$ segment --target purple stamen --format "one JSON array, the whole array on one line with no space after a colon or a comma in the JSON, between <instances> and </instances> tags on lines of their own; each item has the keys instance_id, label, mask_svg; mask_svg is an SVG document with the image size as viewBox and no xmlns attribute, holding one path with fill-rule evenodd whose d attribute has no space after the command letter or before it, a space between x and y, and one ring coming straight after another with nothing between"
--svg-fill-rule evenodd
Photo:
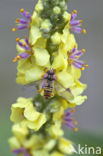
<instances>
[{"instance_id":1,"label":"purple stamen","mask_svg":"<svg viewBox=\"0 0 103 156\"><path fill-rule=\"evenodd\" d=\"M23 48L24 48L24 46L22 42L20 41L19 40L18 45Z\"/></svg>"},{"instance_id":2,"label":"purple stamen","mask_svg":"<svg viewBox=\"0 0 103 156\"><path fill-rule=\"evenodd\" d=\"M82 28L75 26L74 25L71 29L75 32L77 33L81 33L82 29Z\"/></svg>"},{"instance_id":3,"label":"purple stamen","mask_svg":"<svg viewBox=\"0 0 103 156\"><path fill-rule=\"evenodd\" d=\"M21 53L19 56L24 59L28 58L29 56L30 58L30 54L28 53Z\"/></svg>"},{"instance_id":4,"label":"purple stamen","mask_svg":"<svg viewBox=\"0 0 103 156\"><path fill-rule=\"evenodd\" d=\"M69 110L64 114L63 119L63 123L69 128L75 129L75 124L76 126L77 122L75 122L73 118L71 118L73 114L74 110L74 109L70 110Z\"/></svg>"},{"instance_id":5,"label":"purple stamen","mask_svg":"<svg viewBox=\"0 0 103 156\"><path fill-rule=\"evenodd\" d=\"M18 149L14 149L13 152L15 154L24 154L24 156L30 156L30 154L28 152L25 148L22 148Z\"/></svg>"},{"instance_id":6,"label":"purple stamen","mask_svg":"<svg viewBox=\"0 0 103 156\"><path fill-rule=\"evenodd\" d=\"M74 47L71 52L72 53L76 52L77 48Z\"/></svg>"},{"instance_id":7,"label":"purple stamen","mask_svg":"<svg viewBox=\"0 0 103 156\"><path fill-rule=\"evenodd\" d=\"M18 30L22 30L28 28L28 25L26 24L24 25L19 25L17 26Z\"/></svg>"},{"instance_id":8,"label":"purple stamen","mask_svg":"<svg viewBox=\"0 0 103 156\"><path fill-rule=\"evenodd\" d=\"M73 19L74 21L77 16L77 13L72 13L71 18L71 22Z\"/></svg>"},{"instance_id":9,"label":"purple stamen","mask_svg":"<svg viewBox=\"0 0 103 156\"><path fill-rule=\"evenodd\" d=\"M80 56L84 53L81 51L77 51L79 52L76 52L75 56Z\"/></svg>"},{"instance_id":10,"label":"purple stamen","mask_svg":"<svg viewBox=\"0 0 103 156\"><path fill-rule=\"evenodd\" d=\"M28 21L24 19L20 18L19 21L20 24L29 24L29 21Z\"/></svg>"},{"instance_id":11,"label":"purple stamen","mask_svg":"<svg viewBox=\"0 0 103 156\"><path fill-rule=\"evenodd\" d=\"M68 110L65 114L64 118L66 118L67 116L67 118L72 116L72 115L74 111L75 110L70 111L72 110Z\"/></svg>"},{"instance_id":12,"label":"purple stamen","mask_svg":"<svg viewBox=\"0 0 103 156\"><path fill-rule=\"evenodd\" d=\"M26 36L25 41L27 44L28 45L29 45L29 41L27 37Z\"/></svg>"},{"instance_id":13,"label":"purple stamen","mask_svg":"<svg viewBox=\"0 0 103 156\"><path fill-rule=\"evenodd\" d=\"M70 58L72 59L77 59L82 55L83 55L82 51L78 51L77 53L71 55ZM76 57L77 57L78 58L76 58Z\"/></svg>"},{"instance_id":14,"label":"purple stamen","mask_svg":"<svg viewBox=\"0 0 103 156\"><path fill-rule=\"evenodd\" d=\"M78 62L73 62L73 65L77 68L82 68L82 64L81 66Z\"/></svg>"},{"instance_id":15,"label":"purple stamen","mask_svg":"<svg viewBox=\"0 0 103 156\"><path fill-rule=\"evenodd\" d=\"M71 26L80 26L81 25L80 20L73 20L70 22Z\"/></svg>"},{"instance_id":16,"label":"purple stamen","mask_svg":"<svg viewBox=\"0 0 103 156\"><path fill-rule=\"evenodd\" d=\"M65 121L66 122L70 122L74 120L72 118L64 117Z\"/></svg>"},{"instance_id":17,"label":"purple stamen","mask_svg":"<svg viewBox=\"0 0 103 156\"><path fill-rule=\"evenodd\" d=\"M73 65L77 68L84 69L83 67L85 66L83 61L81 61L79 60L80 56L82 56L85 51L85 49L84 49L77 51L78 50L74 47L69 53L68 51L68 62Z\"/></svg>"},{"instance_id":18,"label":"purple stamen","mask_svg":"<svg viewBox=\"0 0 103 156\"><path fill-rule=\"evenodd\" d=\"M26 151L26 149L25 148L22 148L18 149L14 149L13 152L15 154L25 153Z\"/></svg>"},{"instance_id":19,"label":"purple stamen","mask_svg":"<svg viewBox=\"0 0 103 156\"><path fill-rule=\"evenodd\" d=\"M28 19L32 18L31 17L30 13L25 11L21 12L21 15Z\"/></svg>"},{"instance_id":20,"label":"purple stamen","mask_svg":"<svg viewBox=\"0 0 103 156\"><path fill-rule=\"evenodd\" d=\"M72 128L73 129L75 127L73 123L74 122L67 122L66 125L68 128Z\"/></svg>"},{"instance_id":21,"label":"purple stamen","mask_svg":"<svg viewBox=\"0 0 103 156\"><path fill-rule=\"evenodd\" d=\"M77 33L81 33L81 32L85 34L86 32L86 30L81 28L80 27L82 23L82 20L75 20L77 16L77 11L75 9L71 16L70 23L69 22L70 26L70 27L73 31Z\"/></svg>"},{"instance_id":22,"label":"purple stamen","mask_svg":"<svg viewBox=\"0 0 103 156\"><path fill-rule=\"evenodd\" d=\"M13 31L20 30L24 29L29 28L31 21L31 16L29 12L24 11L24 9L21 9L21 15L25 17L23 18L18 19L17 17L16 22L17 28L13 28ZM25 18L27 19L24 19Z\"/></svg>"},{"instance_id":23,"label":"purple stamen","mask_svg":"<svg viewBox=\"0 0 103 156\"><path fill-rule=\"evenodd\" d=\"M18 41L18 45L23 48L27 51L31 50L30 49L30 48L29 44L28 39L25 39L26 44L25 45L20 41Z\"/></svg>"}]
</instances>

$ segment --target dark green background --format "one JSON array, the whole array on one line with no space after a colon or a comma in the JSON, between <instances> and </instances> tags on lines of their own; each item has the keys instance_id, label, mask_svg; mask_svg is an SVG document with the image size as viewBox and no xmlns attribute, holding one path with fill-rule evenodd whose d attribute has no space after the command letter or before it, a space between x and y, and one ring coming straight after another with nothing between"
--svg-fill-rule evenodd
<instances>
[{"instance_id":1,"label":"dark green background","mask_svg":"<svg viewBox=\"0 0 103 156\"><path fill-rule=\"evenodd\" d=\"M86 36L82 35L76 35L77 41L79 44L79 49L86 48L87 52L83 59L85 59L89 65L89 68L83 72L82 78L82 82L88 83L88 88L85 93L88 95L88 99L82 106L77 108L77 111L75 117L79 123L79 127L80 131L77 133L72 132L66 129L66 136L78 144L78 143L82 145L86 144L89 146L103 146L103 98L102 100L103 94L103 37L103 0L71 0L69 3L69 7L70 13L73 9L77 9L79 16L77 17L84 19L84 25L88 32ZM21 86L17 85L15 81L16 75L16 64L11 63L16 54L15 44L16 46L15 38L19 36L20 37L24 37L24 34L28 34L25 31L21 33L21 32L12 33L11 30L14 25L15 18L20 15L19 10L23 7L32 13L34 6L34 0L0 0L0 107L0 156L11 156L7 140L11 135L10 130L11 132L11 123L9 120L10 112L10 108L11 104L15 101L18 96L23 96L27 97L34 94L30 93L24 92L24 90Z\"/></svg>"}]
</instances>

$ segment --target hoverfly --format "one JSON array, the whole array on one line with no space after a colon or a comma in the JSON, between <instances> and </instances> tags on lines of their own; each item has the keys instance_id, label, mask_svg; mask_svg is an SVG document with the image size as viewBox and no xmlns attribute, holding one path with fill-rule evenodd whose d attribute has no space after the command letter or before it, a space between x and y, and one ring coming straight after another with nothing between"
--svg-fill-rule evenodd
<instances>
[{"instance_id":1,"label":"hoverfly","mask_svg":"<svg viewBox=\"0 0 103 156\"><path fill-rule=\"evenodd\" d=\"M54 95L53 93L54 91L54 81L56 81L56 79L55 70L51 69L52 70L47 70L47 72L42 76L43 80L42 84L41 85L41 90L45 91L44 92L44 96L47 100L48 99Z\"/></svg>"},{"instance_id":2,"label":"hoverfly","mask_svg":"<svg viewBox=\"0 0 103 156\"><path fill-rule=\"evenodd\" d=\"M47 67L45 70L45 73L41 76L41 80L39 80L28 85L32 85L35 84L35 87L38 88L39 92L40 93L46 98L44 99L49 99L53 97L55 93L58 95L63 97L63 95L65 99L65 96L68 96L68 98L73 98L73 96L70 89L68 88L64 88L64 87L59 81L58 83L57 73L56 75L56 70L54 69L50 69L50 71Z\"/></svg>"}]
</instances>

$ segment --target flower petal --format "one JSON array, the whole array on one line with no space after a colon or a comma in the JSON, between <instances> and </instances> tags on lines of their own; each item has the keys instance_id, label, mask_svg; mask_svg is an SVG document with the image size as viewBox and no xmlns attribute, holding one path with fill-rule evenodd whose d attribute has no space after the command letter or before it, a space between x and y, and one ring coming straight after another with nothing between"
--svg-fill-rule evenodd
<instances>
[{"instance_id":1,"label":"flower petal","mask_svg":"<svg viewBox=\"0 0 103 156\"><path fill-rule=\"evenodd\" d=\"M73 86L74 86L75 83L74 82L72 75L68 73L65 71L61 72L60 71L57 75L58 79L57 77L59 83L65 88L69 88Z\"/></svg>"},{"instance_id":2,"label":"flower petal","mask_svg":"<svg viewBox=\"0 0 103 156\"><path fill-rule=\"evenodd\" d=\"M38 27L36 26L32 26L30 30L30 34L29 41L31 45L34 45L36 42L42 35Z\"/></svg>"},{"instance_id":3,"label":"flower petal","mask_svg":"<svg viewBox=\"0 0 103 156\"><path fill-rule=\"evenodd\" d=\"M26 82L29 83L37 81L41 79L43 77L41 77L43 73L43 70L37 66L34 66L34 68L30 68L32 69L26 71L25 76Z\"/></svg>"},{"instance_id":4,"label":"flower petal","mask_svg":"<svg viewBox=\"0 0 103 156\"><path fill-rule=\"evenodd\" d=\"M80 79L81 75L81 70L77 68L73 67L75 66L70 65L68 68L68 72L73 75L74 79L76 80Z\"/></svg>"},{"instance_id":5,"label":"flower petal","mask_svg":"<svg viewBox=\"0 0 103 156\"><path fill-rule=\"evenodd\" d=\"M80 82L81 81L76 81L76 86L75 86L71 89L74 96L77 96L83 93L84 90L86 89L87 85Z\"/></svg>"},{"instance_id":6,"label":"flower petal","mask_svg":"<svg viewBox=\"0 0 103 156\"><path fill-rule=\"evenodd\" d=\"M37 120L40 114L40 113L36 111L32 103L26 107L24 111L24 114L25 118L31 121L33 121Z\"/></svg>"},{"instance_id":7,"label":"flower petal","mask_svg":"<svg viewBox=\"0 0 103 156\"><path fill-rule=\"evenodd\" d=\"M70 100L70 103L78 105L81 105L83 102L84 104L84 102L87 98L87 96L78 96L73 99L75 100Z\"/></svg>"},{"instance_id":8,"label":"flower petal","mask_svg":"<svg viewBox=\"0 0 103 156\"><path fill-rule=\"evenodd\" d=\"M40 114L38 119L35 121L24 121L24 123L23 124L28 127L28 128L33 129L36 131L38 131L41 127L46 121L46 116L44 114Z\"/></svg>"},{"instance_id":9,"label":"flower petal","mask_svg":"<svg viewBox=\"0 0 103 156\"><path fill-rule=\"evenodd\" d=\"M34 50L34 54L36 61L37 65L42 66L47 66L49 64L49 60L50 56L47 50L45 49L35 48Z\"/></svg>"},{"instance_id":10,"label":"flower petal","mask_svg":"<svg viewBox=\"0 0 103 156\"><path fill-rule=\"evenodd\" d=\"M63 138L61 138L59 139L59 143L58 147L60 151L66 154L72 154L74 152L74 148L71 142Z\"/></svg>"},{"instance_id":11,"label":"flower petal","mask_svg":"<svg viewBox=\"0 0 103 156\"><path fill-rule=\"evenodd\" d=\"M63 55L64 54L59 53L58 55L54 57L54 60L52 66L53 69L60 70L66 69L67 65L68 65L67 62L67 61Z\"/></svg>"},{"instance_id":12,"label":"flower petal","mask_svg":"<svg viewBox=\"0 0 103 156\"><path fill-rule=\"evenodd\" d=\"M14 149L19 149L21 147L20 143L17 139L16 137L11 137L8 141L10 145L11 148Z\"/></svg>"}]
</instances>

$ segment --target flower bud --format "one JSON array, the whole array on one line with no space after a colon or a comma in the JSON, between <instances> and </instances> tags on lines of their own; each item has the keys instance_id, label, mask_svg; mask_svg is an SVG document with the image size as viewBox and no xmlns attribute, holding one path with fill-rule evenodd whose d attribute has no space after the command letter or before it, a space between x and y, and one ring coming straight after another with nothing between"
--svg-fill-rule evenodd
<instances>
[{"instance_id":1,"label":"flower bud","mask_svg":"<svg viewBox=\"0 0 103 156\"><path fill-rule=\"evenodd\" d=\"M61 34L57 32L52 35L51 39L54 45L55 44L59 44L61 41Z\"/></svg>"},{"instance_id":2,"label":"flower bud","mask_svg":"<svg viewBox=\"0 0 103 156\"><path fill-rule=\"evenodd\" d=\"M61 11L60 7L57 6L53 8L53 12L56 14L60 14L61 12Z\"/></svg>"}]
</instances>

